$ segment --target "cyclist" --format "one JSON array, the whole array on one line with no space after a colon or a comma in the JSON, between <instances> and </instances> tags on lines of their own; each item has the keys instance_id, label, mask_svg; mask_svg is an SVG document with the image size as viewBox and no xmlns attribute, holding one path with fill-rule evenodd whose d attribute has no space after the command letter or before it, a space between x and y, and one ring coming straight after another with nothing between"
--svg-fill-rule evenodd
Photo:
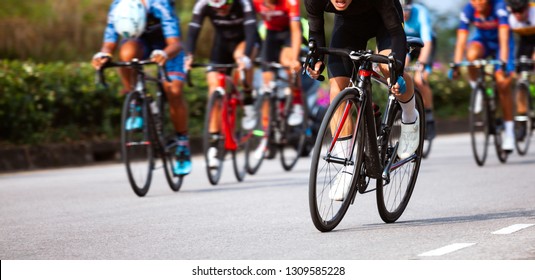
<instances>
[{"instance_id":1,"label":"cyclist","mask_svg":"<svg viewBox=\"0 0 535 280\"><path fill-rule=\"evenodd\" d=\"M467 60L472 61L490 56L494 56L501 61L506 63L506 69L497 69L495 74L500 101L503 112L505 128L505 136L502 145L502 149L508 152L512 152L515 144L515 139L513 118L511 86L512 78L509 74L514 70L514 57L513 59L514 40L511 33L508 21L508 14L505 4L503 0L470 0L461 13L460 20L460 25L457 34L457 41L454 56L454 62L458 63L462 61L465 50ZM472 88L476 88L477 69L469 67L470 84ZM475 27L474 35L466 46L469 32L469 28L472 23ZM481 102L477 102L478 98L481 99L481 96L476 96L476 105L474 111L481 111ZM455 78L459 76L459 70L454 68L451 75Z\"/></svg>"},{"instance_id":2,"label":"cyclist","mask_svg":"<svg viewBox=\"0 0 535 280\"><path fill-rule=\"evenodd\" d=\"M334 26L330 46L336 48L347 48L357 50L365 49L369 39L376 37L378 49L381 54L388 55L393 52L396 59L399 63L396 72L401 74L393 84L392 90L399 102L403 111L402 116L401 135L399 143L398 154L399 158L406 158L415 152L419 144L419 133L420 129L418 121L419 116L415 106L413 82L409 75L403 72L407 48L406 36L403 27L403 19L402 8L398 0L305 0L305 4L309 17L310 40L316 40L318 47L326 46L324 31L324 12L334 13ZM353 68L351 61L347 58L331 56L327 65L330 81L330 94L331 102L342 89L348 86ZM343 200L348 191L350 184L344 184L343 182L351 179L352 173L348 169L338 173L329 194L330 198L334 200ZM312 69L306 68L312 78L318 78L325 65L321 56ZM341 140L335 147L348 147L351 130L348 126L340 136ZM381 69L388 78L388 69L385 65L381 65Z\"/></svg>"},{"instance_id":3,"label":"cyclist","mask_svg":"<svg viewBox=\"0 0 535 280\"><path fill-rule=\"evenodd\" d=\"M516 57L525 56L535 59L535 3L532 3L528 0L506 0L507 7L510 12L509 23L513 32L519 35L519 41L517 47Z\"/></svg>"},{"instance_id":4,"label":"cyclist","mask_svg":"<svg viewBox=\"0 0 535 280\"><path fill-rule=\"evenodd\" d=\"M208 17L215 29L213 45L210 57L210 63L219 64L238 63L238 70L246 70L246 78L248 87L243 89L244 97L244 107L245 115L241 122L244 129L252 129L256 124L256 113L254 109L252 91L252 59L257 48L258 42L256 15L251 0L198 0L195 4L193 10L193 18L189 25L188 38L186 46L187 54L185 65L187 70L191 69L197 41L204 18ZM218 86L218 76L217 69L208 68L207 79L210 95ZM212 147L208 150L209 166L214 167L219 166L219 161L217 157L217 147ZM213 124L209 128L211 132L216 133L220 128Z\"/></svg>"},{"instance_id":5,"label":"cyclist","mask_svg":"<svg viewBox=\"0 0 535 280\"><path fill-rule=\"evenodd\" d=\"M97 70L110 59L115 49L119 46L119 60L124 61L130 61L135 58L140 59L145 59L149 58L161 65L165 65L171 82L162 81L170 107L170 116L176 132L177 147L176 152L176 161L173 167L174 175L186 175L190 173L192 168L188 134L188 113L186 103L183 94L183 86L185 75L183 63L184 58L181 45L181 35L179 25L179 20L174 11L174 0L114 0L111 5L109 12L107 25L104 34L104 41L100 51L93 56L92 64ZM119 71L125 92L133 88L134 78L132 69L120 68ZM126 129L137 129L141 127L143 120L139 117L135 119L128 119L126 125ZM119 42L119 36L123 36L123 40Z\"/></svg>"},{"instance_id":6,"label":"cyclist","mask_svg":"<svg viewBox=\"0 0 535 280\"><path fill-rule=\"evenodd\" d=\"M254 5L257 13L261 15L264 24L266 28L266 34L260 56L263 62L278 62L296 72L300 70L301 66L299 59L302 37L299 6L299 0L253 0ZM288 118L288 124L293 126L298 125L303 122L303 115L301 87L291 88L294 95L292 111ZM262 67L264 83L266 85L273 81L274 75L266 66Z\"/></svg>"},{"instance_id":7,"label":"cyclist","mask_svg":"<svg viewBox=\"0 0 535 280\"><path fill-rule=\"evenodd\" d=\"M411 0L401 0L404 14L404 19L405 23L404 28L407 36L420 37L424 43L424 47L420 51L416 51L407 58L412 61L416 60L419 67L414 77L415 86L420 90L423 98L426 115L426 138L431 139L435 138L435 125L433 113L433 102L432 91L429 82L429 76L431 72L436 49L436 38L432 28L430 13L426 7L420 4L415 3Z\"/></svg>"}]
</instances>

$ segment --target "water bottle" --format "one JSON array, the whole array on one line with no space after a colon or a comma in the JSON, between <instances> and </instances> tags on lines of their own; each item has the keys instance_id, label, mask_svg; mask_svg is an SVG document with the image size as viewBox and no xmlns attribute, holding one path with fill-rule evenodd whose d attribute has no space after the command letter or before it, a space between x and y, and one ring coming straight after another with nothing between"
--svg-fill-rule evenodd
<instances>
[{"instance_id":1,"label":"water bottle","mask_svg":"<svg viewBox=\"0 0 535 280\"><path fill-rule=\"evenodd\" d=\"M157 115L159 113L159 109L156 101L154 100L153 99L150 103L151 110L154 115Z\"/></svg>"},{"instance_id":2,"label":"water bottle","mask_svg":"<svg viewBox=\"0 0 535 280\"><path fill-rule=\"evenodd\" d=\"M491 87L487 88L486 89L486 95L488 96L489 104L491 111L494 111L495 109L494 91L493 88L489 88Z\"/></svg>"}]
</instances>

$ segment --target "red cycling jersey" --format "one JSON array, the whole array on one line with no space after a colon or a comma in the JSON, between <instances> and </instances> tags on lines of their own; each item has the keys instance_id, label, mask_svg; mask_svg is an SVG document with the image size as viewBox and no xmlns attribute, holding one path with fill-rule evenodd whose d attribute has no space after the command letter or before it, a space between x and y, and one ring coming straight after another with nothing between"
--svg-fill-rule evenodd
<instances>
[{"instance_id":1,"label":"red cycling jersey","mask_svg":"<svg viewBox=\"0 0 535 280\"><path fill-rule=\"evenodd\" d=\"M261 16L266 26L267 30L278 31L288 30L291 21L300 21L299 0L281 0L277 1L278 3L272 6L265 5L265 0L254 0L254 5L256 10Z\"/></svg>"}]
</instances>

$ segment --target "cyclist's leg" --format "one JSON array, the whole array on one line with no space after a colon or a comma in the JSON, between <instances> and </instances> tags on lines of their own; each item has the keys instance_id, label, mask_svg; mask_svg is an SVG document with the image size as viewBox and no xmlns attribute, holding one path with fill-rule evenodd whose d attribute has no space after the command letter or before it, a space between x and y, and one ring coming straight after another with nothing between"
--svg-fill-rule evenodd
<instances>
[{"instance_id":1,"label":"cyclist's leg","mask_svg":"<svg viewBox=\"0 0 535 280\"><path fill-rule=\"evenodd\" d=\"M251 130L256 126L257 116L254 107L254 101L252 93L253 87L254 67L250 67L249 69L245 69L245 79L246 85L242 85L244 109L245 114L242 119L242 127L247 130ZM246 45L246 41L240 41L235 47L233 51L233 57L235 61L238 61L241 57L245 56ZM259 47L255 47L251 55L250 59L254 60Z\"/></svg>"},{"instance_id":2,"label":"cyclist's leg","mask_svg":"<svg viewBox=\"0 0 535 280\"><path fill-rule=\"evenodd\" d=\"M502 109L505 129L505 138L502 143L502 149L506 151L510 152L514 150L515 140L513 116L513 102L511 84L512 86L512 75L511 75L514 70L514 56L513 52L514 44L512 36L509 43L509 56L506 67L505 72L501 69L495 73L498 92ZM499 57L499 47L495 57Z\"/></svg>"},{"instance_id":3,"label":"cyclist's leg","mask_svg":"<svg viewBox=\"0 0 535 280\"><path fill-rule=\"evenodd\" d=\"M147 52L147 47L145 42L139 39L132 39L128 40L122 40L119 51L119 59L122 61L130 61L135 58L140 59L144 57ZM134 78L134 71L131 69L126 67L122 67L118 69L122 83L124 87L122 93L126 93L128 91L133 88Z\"/></svg>"}]
</instances>

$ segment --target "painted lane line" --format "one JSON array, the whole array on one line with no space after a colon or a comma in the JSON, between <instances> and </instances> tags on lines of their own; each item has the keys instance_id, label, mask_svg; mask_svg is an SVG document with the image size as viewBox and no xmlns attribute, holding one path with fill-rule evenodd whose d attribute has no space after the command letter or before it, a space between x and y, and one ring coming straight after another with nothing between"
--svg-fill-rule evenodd
<instances>
[{"instance_id":1,"label":"painted lane line","mask_svg":"<svg viewBox=\"0 0 535 280\"><path fill-rule=\"evenodd\" d=\"M438 249L433 250L423 253L417 256L440 256L471 246L477 244L475 243L453 243L455 244L448 245Z\"/></svg>"},{"instance_id":2,"label":"painted lane line","mask_svg":"<svg viewBox=\"0 0 535 280\"><path fill-rule=\"evenodd\" d=\"M523 229L530 227L535 225L535 224L517 224L507 227L503 228L499 230L492 232L492 234L510 234Z\"/></svg>"}]
</instances>

